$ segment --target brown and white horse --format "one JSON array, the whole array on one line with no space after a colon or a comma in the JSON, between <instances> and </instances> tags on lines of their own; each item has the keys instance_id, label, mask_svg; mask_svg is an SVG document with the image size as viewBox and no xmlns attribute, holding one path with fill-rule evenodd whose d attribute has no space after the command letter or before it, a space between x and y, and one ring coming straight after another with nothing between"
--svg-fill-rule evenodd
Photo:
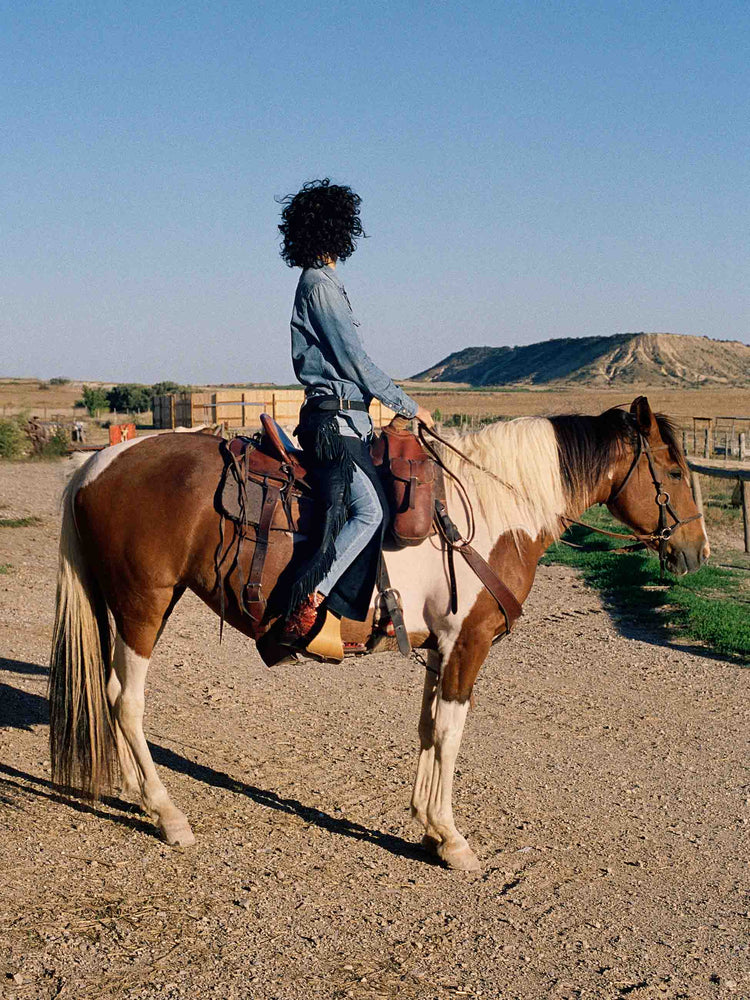
<instances>
[{"instance_id":1,"label":"brown and white horse","mask_svg":"<svg viewBox=\"0 0 750 1000\"><path fill-rule=\"evenodd\" d=\"M222 539L214 498L223 463L216 438L202 434L164 435L127 441L96 454L72 476L65 493L50 683L51 747L54 780L96 796L111 785L117 758L124 792L138 797L170 844L187 845L195 841L187 819L171 800L156 771L142 728L146 674L155 644L173 608L187 587L218 612L223 588L226 619L242 632L250 633L238 598L253 553L252 534L242 547L238 566L218 582L216 556L229 551L231 539ZM597 417L524 418L495 424L453 439L470 459L513 486L510 491L475 466L452 457L453 467L469 489L478 522L474 545L522 603L530 592L539 558L565 528L565 518L576 518L593 503L605 503L616 517L641 534L653 535L660 523L656 489L669 493L669 505L680 525L663 546L668 567L677 574L696 570L709 553L708 541L691 494L685 462L668 419L653 414L645 397L638 397L629 413L614 408ZM459 605L451 614L445 552L435 537L414 548L386 553L390 580L402 596L405 620L413 645L429 650L419 731L421 745L411 810L424 827L424 844L452 868L476 869L478 861L453 821L452 807L453 774L473 685L493 640L503 627L502 612L461 559L457 561ZM294 537L281 533L265 565L267 593L293 555ZM344 623L345 638L363 639L369 624ZM455 516L461 503L448 492Z\"/></svg>"}]
</instances>

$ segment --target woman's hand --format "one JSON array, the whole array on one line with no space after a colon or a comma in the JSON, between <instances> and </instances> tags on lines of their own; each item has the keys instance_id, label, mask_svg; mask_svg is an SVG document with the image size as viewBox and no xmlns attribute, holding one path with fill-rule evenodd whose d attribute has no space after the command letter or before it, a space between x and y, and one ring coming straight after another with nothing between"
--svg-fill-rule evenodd
<instances>
[{"instance_id":1,"label":"woman's hand","mask_svg":"<svg viewBox=\"0 0 750 1000\"><path fill-rule=\"evenodd\" d=\"M415 419L429 427L434 427L434 421L431 412L422 406L419 406Z\"/></svg>"}]
</instances>

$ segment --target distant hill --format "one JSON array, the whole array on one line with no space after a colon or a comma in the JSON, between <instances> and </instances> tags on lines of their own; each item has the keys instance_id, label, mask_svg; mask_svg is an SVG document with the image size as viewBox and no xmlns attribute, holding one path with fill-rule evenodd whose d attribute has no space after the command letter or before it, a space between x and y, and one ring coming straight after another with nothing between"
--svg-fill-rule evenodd
<instances>
[{"instance_id":1,"label":"distant hill","mask_svg":"<svg viewBox=\"0 0 750 1000\"><path fill-rule=\"evenodd\" d=\"M430 368L411 377L416 381L465 383L476 386L517 385L578 384L595 386L632 384L690 386L750 386L750 346L734 341L720 341L702 337L664 333L625 333L611 336L556 339L519 347L470 347L453 353Z\"/></svg>"}]
</instances>

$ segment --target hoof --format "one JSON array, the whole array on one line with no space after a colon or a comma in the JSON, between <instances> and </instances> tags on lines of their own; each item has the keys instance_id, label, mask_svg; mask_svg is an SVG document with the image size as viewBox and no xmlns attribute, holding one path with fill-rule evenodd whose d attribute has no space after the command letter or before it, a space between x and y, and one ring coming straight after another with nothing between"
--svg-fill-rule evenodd
<instances>
[{"instance_id":1,"label":"hoof","mask_svg":"<svg viewBox=\"0 0 750 1000\"><path fill-rule=\"evenodd\" d=\"M159 821L159 827L164 839L169 846L189 847L196 843L195 837L185 816L181 814L167 820L163 819Z\"/></svg>"},{"instance_id":2,"label":"hoof","mask_svg":"<svg viewBox=\"0 0 750 1000\"><path fill-rule=\"evenodd\" d=\"M437 854L448 868L452 870L475 872L481 871L482 867L478 859L474 853L465 842L450 848L447 844L442 844L438 847Z\"/></svg>"}]
</instances>

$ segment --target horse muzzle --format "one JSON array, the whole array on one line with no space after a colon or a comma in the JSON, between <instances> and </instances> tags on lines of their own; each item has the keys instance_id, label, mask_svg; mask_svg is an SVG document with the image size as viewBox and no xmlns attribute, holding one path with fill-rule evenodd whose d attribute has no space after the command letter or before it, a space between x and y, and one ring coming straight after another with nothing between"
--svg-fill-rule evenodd
<instances>
[{"instance_id":1,"label":"horse muzzle","mask_svg":"<svg viewBox=\"0 0 750 1000\"><path fill-rule=\"evenodd\" d=\"M680 545L670 541L667 545L665 556L666 569L675 576L682 576L696 571L710 556L710 546L705 538L694 544Z\"/></svg>"}]
</instances>

